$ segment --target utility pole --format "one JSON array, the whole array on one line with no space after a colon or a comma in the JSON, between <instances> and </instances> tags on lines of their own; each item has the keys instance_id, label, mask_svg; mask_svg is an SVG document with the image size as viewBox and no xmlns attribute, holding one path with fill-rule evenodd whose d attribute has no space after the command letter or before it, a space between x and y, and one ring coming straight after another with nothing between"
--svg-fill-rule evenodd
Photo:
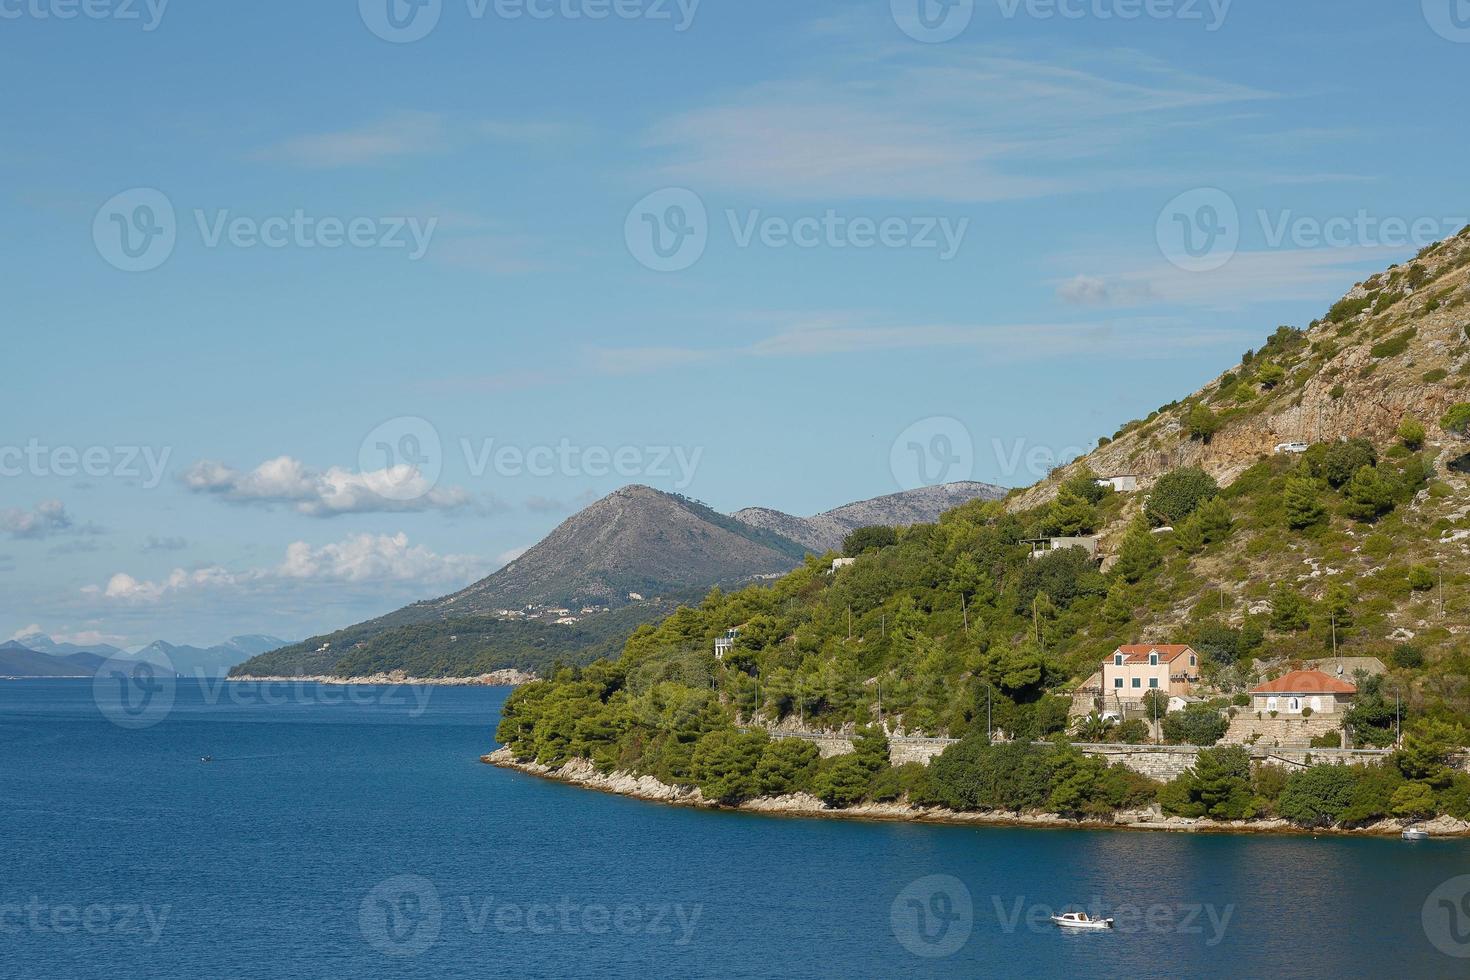
<instances>
[{"instance_id":1,"label":"utility pole","mask_svg":"<svg viewBox=\"0 0 1470 980\"><path fill-rule=\"evenodd\" d=\"M847 638L850 642L852 638L852 614L851 605L849 603L847 609Z\"/></svg>"},{"instance_id":2,"label":"utility pole","mask_svg":"<svg viewBox=\"0 0 1470 980\"><path fill-rule=\"evenodd\" d=\"M964 631L965 635L968 635L968 617L966 597L961 591L962 612L964 627Z\"/></svg>"},{"instance_id":3,"label":"utility pole","mask_svg":"<svg viewBox=\"0 0 1470 980\"><path fill-rule=\"evenodd\" d=\"M989 686L987 688L987 745L993 744L992 712L991 697L993 688Z\"/></svg>"},{"instance_id":4,"label":"utility pole","mask_svg":"<svg viewBox=\"0 0 1470 980\"><path fill-rule=\"evenodd\" d=\"M1337 643L1336 616L1335 610L1330 610L1331 617L1332 635L1332 649L1333 657L1337 658Z\"/></svg>"},{"instance_id":5,"label":"utility pole","mask_svg":"<svg viewBox=\"0 0 1470 980\"><path fill-rule=\"evenodd\" d=\"M1444 577L1442 563L1438 568L1439 618L1444 619Z\"/></svg>"},{"instance_id":6,"label":"utility pole","mask_svg":"<svg viewBox=\"0 0 1470 980\"><path fill-rule=\"evenodd\" d=\"M883 708L882 701L881 682L879 682L877 686L878 704L878 710L880 726L880 730L882 730L886 733L886 729L883 723Z\"/></svg>"}]
</instances>

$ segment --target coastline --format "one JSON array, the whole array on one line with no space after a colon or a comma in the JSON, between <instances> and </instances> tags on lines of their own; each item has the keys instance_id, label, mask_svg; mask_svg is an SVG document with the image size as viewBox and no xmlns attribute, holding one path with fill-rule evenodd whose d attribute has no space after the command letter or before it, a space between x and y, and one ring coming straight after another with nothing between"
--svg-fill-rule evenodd
<instances>
[{"instance_id":1,"label":"coastline","mask_svg":"<svg viewBox=\"0 0 1470 980\"><path fill-rule=\"evenodd\" d=\"M1058 814L953 811L943 808L918 807L905 803L866 803L846 809L831 809L809 793L757 798L732 807L705 799L699 789L667 785L651 776L638 776L627 772L599 773L589 759L575 759L558 768L515 760L507 746L480 757L483 763L578 787L660 804L772 816L978 826L1003 826L1054 829L1144 831L1182 833L1283 834L1302 836L1397 837L1406 823L1390 818L1362 828L1303 828L1279 818L1244 821L1222 821L1209 818L1189 818L1164 815L1157 807L1116 813L1112 818L1071 818ZM1461 838L1470 836L1470 823L1443 816L1419 823L1435 838Z\"/></svg>"},{"instance_id":2,"label":"coastline","mask_svg":"<svg viewBox=\"0 0 1470 980\"><path fill-rule=\"evenodd\" d=\"M421 678L410 677L399 671L356 677L343 677L328 675L294 676L255 675L227 677L227 682L274 683L313 683L338 686L371 686L396 685L458 687L475 686L504 687L517 687L538 680L537 675L514 669L505 669L471 677Z\"/></svg>"}]
</instances>

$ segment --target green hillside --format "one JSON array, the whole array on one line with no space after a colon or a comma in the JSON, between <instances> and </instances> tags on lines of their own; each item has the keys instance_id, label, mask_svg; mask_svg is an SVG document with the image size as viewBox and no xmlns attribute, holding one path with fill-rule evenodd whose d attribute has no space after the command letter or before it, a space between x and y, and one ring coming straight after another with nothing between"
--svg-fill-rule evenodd
<instances>
[{"instance_id":1,"label":"green hillside","mask_svg":"<svg viewBox=\"0 0 1470 980\"><path fill-rule=\"evenodd\" d=\"M1337 311L1305 333L1283 328L1228 381L1232 399L1244 404L1243 385L1264 400L1289 377L1300 391L1318 384L1309 374L1356 342L1367 357L1400 359L1396 372L1427 362L1455 364L1457 369L1424 374L1413 404L1437 406L1434 417L1400 416L1385 436L1381 420L1297 454L1260 449L1225 466L1184 466L1151 476L1146 492L1124 495L1098 487L1085 460L1046 489L950 510L937 523L900 530L833 575L829 559L809 558L803 568L768 586L721 592L633 635L620 658L520 690L508 706L500 736L520 756L553 763L585 755L604 767L654 774L667 782L703 784L714 773L757 767L768 750L738 741L736 727L799 719L806 729L885 723L912 734L985 737L988 707L995 726L1013 739L1044 738L1067 728L1068 697L1121 642L1188 642L1203 654L1205 689L1218 718L1252 685L1313 657L1378 656L1390 669L1383 679L1366 681L1348 723L1358 744L1388 745L1394 740L1393 694L1401 694L1407 726L1437 747L1463 743L1470 714L1470 659L1463 633L1470 616L1470 495L1462 466L1470 411L1460 390L1470 363L1469 329L1459 327L1448 349L1439 335L1402 326L1385 351L1381 327L1346 329L1341 325L1384 305L1382 293L1354 314ZM1465 306L1461 252L1440 250L1456 286L1423 274L1437 292L1411 301L1429 316ZM1030 558L1028 537L1099 533L1105 558L1101 567L1079 548ZM1200 452L1227 424L1207 406L1170 437ZM713 657L714 638L738 627L736 650L720 662ZM1465 785L1438 770L1432 794ZM1324 329L1334 334L1333 351L1312 354ZM1221 384L1182 402L1210 406ZM1165 732L1188 733L1177 718Z\"/></svg>"}]
</instances>

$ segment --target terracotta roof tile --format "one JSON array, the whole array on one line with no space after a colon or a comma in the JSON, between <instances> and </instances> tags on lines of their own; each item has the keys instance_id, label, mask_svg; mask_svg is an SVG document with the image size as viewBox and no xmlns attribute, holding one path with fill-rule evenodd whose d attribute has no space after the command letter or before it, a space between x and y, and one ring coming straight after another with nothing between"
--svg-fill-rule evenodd
<instances>
[{"instance_id":1,"label":"terracotta roof tile","mask_svg":"<svg viewBox=\"0 0 1470 980\"><path fill-rule=\"evenodd\" d=\"M1293 671L1276 680L1262 684L1251 689L1251 694L1356 694L1355 685L1334 678L1320 671Z\"/></svg>"},{"instance_id":2,"label":"terracotta roof tile","mask_svg":"<svg viewBox=\"0 0 1470 980\"><path fill-rule=\"evenodd\" d=\"M1157 652L1161 662L1169 663L1187 652L1192 652L1192 648L1188 645L1182 644L1127 644L1119 647L1115 653L1123 653L1126 658L1125 662L1131 664L1146 664L1150 653ZM1110 656L1107 662L1112 663L1114 657Z\"/></svg>"}]
</instances>

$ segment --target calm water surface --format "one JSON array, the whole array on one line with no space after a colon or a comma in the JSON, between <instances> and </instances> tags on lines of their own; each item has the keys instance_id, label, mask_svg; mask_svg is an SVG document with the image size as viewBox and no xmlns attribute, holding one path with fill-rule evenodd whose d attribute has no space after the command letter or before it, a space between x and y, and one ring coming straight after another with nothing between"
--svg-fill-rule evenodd
<instances>
[{"instance_id":1,"label":"calm water surface","mask_svg":"<svg viewBox=\"0 0 1470 980\"><path fill-rule=\"evenodd\" d=\"M75 977L800 976L1434 977L1470 975L1470 959L1451 958L1434 944L1470 954L1470 904L1440 885L1470 871L1470 847L1458 843L954 828L766 818L670 808L579 790L482 765L506 692L487 689L408 690L340 689L240 686L223 695L187 682L161 723L135 731L115 725L100 711L88 681L0 681L0 977ZM1071 903L1096 906L1120 920L1115 933L1067 936L1035 918Z\"/></svg>"}]
</instances>

